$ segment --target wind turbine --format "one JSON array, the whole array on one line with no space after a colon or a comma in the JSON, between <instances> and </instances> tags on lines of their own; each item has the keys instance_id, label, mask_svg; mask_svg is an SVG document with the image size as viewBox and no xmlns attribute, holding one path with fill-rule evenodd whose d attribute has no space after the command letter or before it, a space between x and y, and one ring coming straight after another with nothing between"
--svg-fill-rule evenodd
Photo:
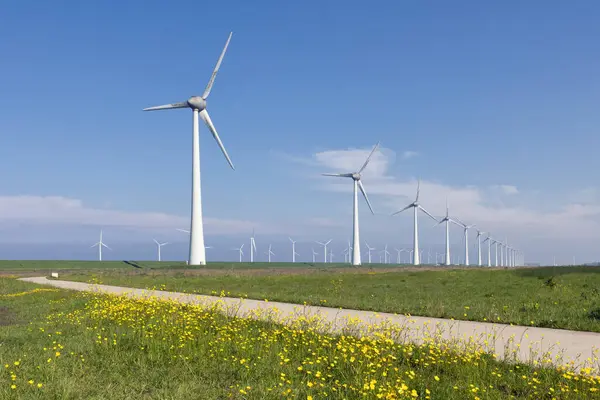
<instances>
[{"instance_id":1,"label":"wind turbine","mask_svg":"<svg viewBox=\"0 0 600 400\"><path fill-rule=\"evenodd\" d=\"M401 264L401 256L402 250L400 249L395 248L395 250L397 253L397 264Z\"/></svg>"},{"instance_id":2,"label":"wind turbine","mask_svg":"<svg viewBox=\"0 0 600 400\"><path fill-rule=\"evenodd\" d=\"M296 261L296 260L295 256L299 254L295 252L295 245L296 241L292 240L291 237L289 239L292 244L292 262L295 263Z\"/></svg>"},{"instance_id":3,"label":"wind turbine","mask_svg":"<svg viewBox=\"0 0 600 400\"><path fill-rule=\"evenodd\" d=\"M101 229L100 233L100 237L99 242L98 242L91 246L91 248L98 246L99 254L99 261L102 261L102 247L106 247L107 249L112 250L110 247L103 243L102 239L103 237L103 232Z\"/></svg>"},{"instance_id":4,"label":"wind turbine","mask_svg":"<svg viewBox=\"0 0 600 400\"><path fill-rule=\"evenodd\" d=\"M254 262L254 253L257 251L255 242L254 233L254 229L251 237L250 240L250 262Z\"/></svg>"},{"instance_id":5,"label":"wind turbine","mask_svg":"<svg viewBox=\"0 0 600 400\"><path fill-rule=\"evenodd\" d=\"M327 263L327 254L328 256L327 250L327 246L332 240L331 238L329 241L322 243L324 242L319 242L317 241L316 243L324 247L324 263Z\"/></svg>"},{"instance_id":6,"label":"wind turbine","mask_svg":"<svg viewBox=\"0 0 600 400\"><path fill-rule=\"evenodd\" d=\"M238 248L231 249L239 252L239 260L240 264L242 262L242 258L244 254L243 251L244 244L243 244Z\"/></svg>"},{"instance_id":7,"label":"wind turbine","mask_svg":"<svg viewBox=\"0 0 600 400\"><path fill-rule=\"evenodd\" d=\"M202 215L201 190L200 161L199 128L199 123L198 118L200 117L208 127L230 166L234 169L233 164L214 126L206 108L207 106L207 99L210 93L220 66L230 41L232 34L231 32L229 36L208 83L202 96L192 96L187 101L146 108L142 111L148 111L183 108L191 108L193 112L193 132L192 155L192 187L190 231L191 231L189 258L189 265L206 265L206 260Z\"/></svg>"},{"instance_id":8,"label":"wind turbine","mask_svg":"<svg viewBox=\"0 0 600 400\"><path fill-rule=\"evenodd\" d=\"M491 247L493 240L492 236L491 238L489 231L486 238L483 242L488 242L488 247L487 266L490 267L491 267Z\"/></svg>"},{"instance_id":9,"label":"wind turbine","mask_svg":"<svg viewBox=\"0 0 600 400\"><path fill-rule=\"evenodd\" d=\"M389 259L390 254L387 249L388 247L387 243L384 247L384 263L387 264Z\"/></svg>"},{"instance_id":10,"label":"wind turbine","mask_svg":"<svg viewBox=\"0 0 600 400\"><path fill-rule=\"evenodd\" d=\"M482 262L481 243L481 236L486 232L483 232L478 229L477 228L477 233L476 240L477 238L478 257L478 266L482 266Z\"/></svg>"},{"instance_id":11,"label":"wind turbine","mask_svg":"<svg viewBox=\"0 0 600 400\"><path fill-rule=\"evenodd\" d=\"M439 221L436 225L436 226L441 224L446 221L445 229L446 227L446 238L445 259L445 265L450 265L451 260L450 257L450 253L449 230L449 226L450 222L457 223L455 220L449 217L449 209L448 202L446 199L446 214L444 218L440 220Z\"/></svg>"},{"instance_id":12,"label":"wind turbine","mask_svg":"<svg viewBox=\"0 0 600 400\"><path fill-rule=\"evenodd\" d=\"M413 208L414 231L413 234L413 255L414 253L413 261L413 265L420 265L419 241L418 234L418 211L421 210L432 219L437 222L437 219L434 217L419 204L420 182L420 178L417 187L416 196L415 201L405 207L399 211L392 214L392 216L399 214L408 209Z\"/></svg>"},{"instance_id":13,"label":"wind turbine","mask_svg":"<svg viewBox=\"0 0 600 400\"><path fill-rule=\"evenodd\" d=\"M373 215L374 213L373 209L361 181L361 174L368 164L372 156L379 146L378 142L374 147L362 166L357 172L349 173L327 174L321 174L325 176L342 177L353 178L353 234L352 265L361 265L359 234L358 207L358 188L362 193L364 198Z\"/></svg>"},{"instance_id":14,"label":"wind turbine","mask_svg":"<svg viewBox=\"0 0 600 400\"><path fill-rule=\"evenodd\" d=\"M158 248L158 260L160 263L161 259L161 247L165 245L169 244L169 242L161 243L160 243L155 239L153 239L156 244L157 244Z\"/></svg>"},{"instance_id":15,"label":"wind turbine","mask_svg":"<svg viewBox=\"0 0 600 400\"><path fill-rule=\"evenodd\" d=\"M455 222L455 225L456 224L464 229L464 234L465 254L464 258L465 262L465 266L469 266L469 259L468 238L468 229L472 228L476 226L475 224L469 225L467 225L460 221Z\"/></svg>"},{"instance_id":16,"label":"wind turbine","mask_svg":"<svg viewBox=\"0 0 600 400\"><path fill-rule=\"evenodd\" d=\"M271 247L272 249L271 243L270 245L269 243L268 252L264 253L268 255L268 261L270 264L271 260L271 256L274 255L275 255L273 251L272 253Z\"/></svg>"},{"instance_id":17,"label":"wind turbine","mask_svg":"<svg viewBox=\"0 0 600 400\"><path fill-rule=\"evenodd\" d=\"M368 250L368 263L370 264L372 263L371 258L371 251L375 250L374 246L373 248L368 245L368 243L365 243Z\"/></svg>"},{"instance_id":18,"label":"wind turbine","mask_svg":"<svg viewBox=\"0 0 600 400\"><path fill-rule=\"evenodd\" d=\"M316 258L315 258L318 253L314 251L314 248L310 250L312 250L312 262L314 263L316 262Z\"/></svg>"}]
</instances>

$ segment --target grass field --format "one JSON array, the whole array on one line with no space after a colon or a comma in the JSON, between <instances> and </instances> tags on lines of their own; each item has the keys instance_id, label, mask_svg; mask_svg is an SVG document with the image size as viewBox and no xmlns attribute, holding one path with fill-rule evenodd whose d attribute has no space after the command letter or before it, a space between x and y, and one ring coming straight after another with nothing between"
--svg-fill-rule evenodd
<instances>
[{"instance_id":1,"label":"grass field","mask_svg":"<svg viewBox=\"0 0 600 400\"><path fill-rule=\"evenodd\" d=\"M384 333L377 340L317 333L315 322L298 320L291 327L243 318L227 318L217 310L150 299L130 299L122 297L77 293L45 288L0 277L0 398L5 399L226 399L323 399L327 398L368 399L468 399L547 398L573 399L594 398L600 388L600 378L551 369L534 369L528 365L501 363L471 345L457 346L435 341L420 346L393 343Z\"/></svg>"},{"instance_id":2,"label":"grass field","mask_svg":"<svg viewBox=\"0 0 600 400\"><path fill-rule=\"evenodd\" d=\"M349 273L332 270L305 269L302 274L260 274L247 271L211 273L207 270L199 277L180 271L139 271L134 274L115 272L70 274L60 278L87 282L92 276L107 284L144 288L160 287L166 290L218 295L222 292L231 297L245 297L295 303L399 313L433 317L448 318L600 332L600 267L550 267L539 268L504 270L469 269L414 271L380 272L365 270Z\"/></svg>"},{"instance_id":3,"label":"grass field","mask_svg":"<svg viewBox=\"0 0 600 400\"><path fill-rule=\"evenodd\" d=\"M28 271L95 270L108 270L121 269L125 270L146 269L186 269L190 268L185 262L169 261L131 261L127 260L123 261L88 261L66 260L0 260L0 273ZM202 267L211 270L242 270L265 269L279 269L292 270L310 268L324 268L328 269L347 268L350 266L346 263L330 263L326 264L320 263L264 263L210 262L207 267ZM371 264L369 268L379 269L383 268L412 267L411 265Z\"/></svg>"}]
</instances>

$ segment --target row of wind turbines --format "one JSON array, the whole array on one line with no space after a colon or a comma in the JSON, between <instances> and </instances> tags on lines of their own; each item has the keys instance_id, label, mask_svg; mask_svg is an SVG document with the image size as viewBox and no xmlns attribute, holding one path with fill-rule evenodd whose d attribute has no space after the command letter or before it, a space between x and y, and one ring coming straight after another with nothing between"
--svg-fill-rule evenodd
<instances>
[{"instance_id":1,"label":"row of wind turbines","mask_svg":"<svg viewBox=\"0 0 600 400\"><path fill-rule=\"evenodd\" d=\"M142 111L150 111L185 108L190 108L192 112L192 184L189 257L188 264L193 265L206 265L206 248L204 244L204 236L202 214L200 165L199 118L203 121L212 135L231 168L235 169L229 156L207 111L207 99L212 89L217 74L232 37L230 33L202 96L193 96L185 101L146 108ZM412 207L414 215L413 264L420 265L420 256L418 238L418 210L422 211L439 224L446 223L446 241L445 264L450 266L449 224L454 223L464 227L465 243L465 264L469 266L468 253L468 230L475 225L465 225L456 218L450 218L447 207L446 216L438 221L419 204L419 185L415 201L394 214L398 214ZM372 213L374 213L361 180L361 174L368 164L373 154L380 145L376 145L361 168L357 172L336 174L323 174L327 176L351 178L354 186L353 199L353 235L351 261L352 265L361 265L358 219L358 190L360 190ZM505 243L488 235L484 242L488 241L488 255L487 264L491 266L491 245L495 243L496 255L495 265L498 265L498 245L500 245L500 265L519 265L522 260L522 253ZM478 265L481 265L481 243L480 239L482 232L478 231ZM256 249L255 241L251 241L251 262ZM100 257L102 248L107 246L100 241L94 245L99 247ZM243 254L242 245L238 250L240 254L240 261ZM295 261L296 254L294 250L291 257ZM268 253L269 259L273 253L270 248ZM325 250L325 262L327 257Z\"/></svg>"},{"instance_id":2,"label":"row of wind turbines","mask_svg":"<svg viewBox=\"0 0 600 400\"><path fill-rule=\"evenodd\" d=\"M420 210L437 223L433 226L445 224L446 235L445 240L445 250L444 265L451 265L450 244L450 223L456 224L464 229L464 265L469 266L468 230L477 226L475 224L467 225L455 217L450 217L448 204L446 200L446 215L438 220L419 203L420 185L420 179L417 184L417 188L415 200L400 210L391 215L394 216L413 208L413 240L412 261L413 265L421 265L420 259L418 227L418 215ZM380 147L378 142L374 147L361 167L358 171L349 173L325 173L324 176L349 178L353 179L353 233L352 256L351 261L352 265L361 265L361 256L359 234L358 201L358 189L361 192L372 214L374 214L373 208L369 200L365 189L361 181L362 173L368 165L374 153ZM493 243L495 247L495 257L494 266L515 266L523 264L523 253L508 244L508 240L502 241L492 237L489 232L483 242L488 242L487 266L492 266L491 249ZM482 266L481 236L485 233L477 229L478 257L477 265ZM329 242L325 243L317 242L325 247L325 258L327 257L326 246ZM498 247L500 245L500 253Z\"/></svg>"}]
</instances>

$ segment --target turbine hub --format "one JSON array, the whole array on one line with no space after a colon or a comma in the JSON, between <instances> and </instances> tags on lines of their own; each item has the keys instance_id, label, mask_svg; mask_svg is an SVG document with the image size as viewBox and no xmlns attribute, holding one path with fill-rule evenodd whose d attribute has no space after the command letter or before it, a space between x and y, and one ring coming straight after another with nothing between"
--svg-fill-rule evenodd
<instances>
[{"instance_id":1,"label":"turbine hub","mask_svg":"<svg viewBox=\"0 0 600 400\"><path fill-rule=\"evenodd\" d=\"M187 104L188 104L190 108L200 111L204 110L206 107L206 102L202 97L198 96L193 96L188 99Z\"/></svg>"},{"instance_id":2,"label":"turbine hub","mask_svg":"<svg viewBox=\"0 0 600 400\"><path fill-rule=\"evenodd\" d=\"M353 173L352 176L352 178L356 181L360 180L361 178L361 174L359 173Z\"/></svg>"}]
</instances>

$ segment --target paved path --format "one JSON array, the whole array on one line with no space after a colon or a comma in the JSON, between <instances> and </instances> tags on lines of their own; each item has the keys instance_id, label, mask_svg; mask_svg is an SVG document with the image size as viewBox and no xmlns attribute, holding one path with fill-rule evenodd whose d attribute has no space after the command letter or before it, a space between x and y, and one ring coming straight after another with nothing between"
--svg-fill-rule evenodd
<instances>
[{"instance_id":1,"label":"paved path","mask_svg":"<svg viewBox=\"0 0 600 400\"><path fill-rule=\"evenodd\" d=\"M419 342L425 337L436 337L448 340L474 340L484 344L488 350L501 358L515 356L521 361L525 362L544 359L561 364L571 363L574 368L592 367L595 371L600 371L600 364L598 360L600 344L600 333L584 332L555 329L517 326L479 322L449 320L445 319L409 316L375 312L314 306L303 306L294 304L245 299L220 297L141 289L58 280L49 280L44 277L27 277L20 280L67 289L82 291L98 291L115 294L126 294L130 296L155 296L193 304L208 304L219 302L227 309L239 315L247 315L257 318L265 318L266 314L275 312L282 318L302 316L318 316L329 323L332 332L348 332L349 326L355 333L357 329L368 335L370 331L368 326L384 324L392 324L401 329L402 334L398 339Z\"/></svg>"}]
</instances>

